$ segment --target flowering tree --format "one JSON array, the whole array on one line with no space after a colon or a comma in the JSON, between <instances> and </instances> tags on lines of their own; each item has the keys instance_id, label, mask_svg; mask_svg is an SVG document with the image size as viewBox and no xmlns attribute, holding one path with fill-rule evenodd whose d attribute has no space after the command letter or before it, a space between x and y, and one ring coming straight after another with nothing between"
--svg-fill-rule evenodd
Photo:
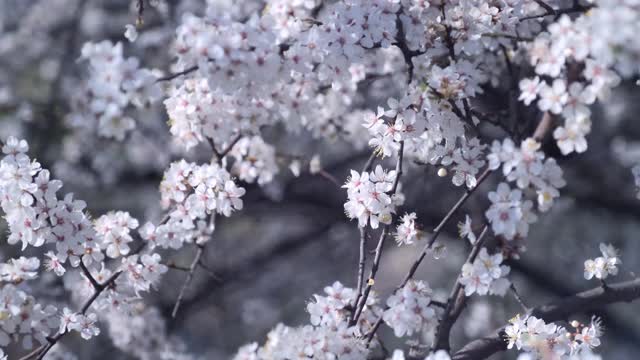
<instances>
[{"instance_id":1,"label":"flowering tree","mask_svg":"<svg viewBox=\"0 0 640 360\"><path fill-rule=\"evenodd\" d=\"M116 348L140 359L189 359L198 357L166 328L200 299L188 292L197 273L204 273L216 283L228 281L205 254L226 249L214 243L221 226L255 205L285 177L308 179L306 173L323 178L322 187L342 198L344 213L360 236L347 235L345 242L360 253L350 272L331 283L311 283L319 291L307 302L308 322L300 325L277 324L262 340L240 347L233 359L482 359L509 349L521 359L592 359L603 334L603 319L594 315L608 305L640 298L640 280L614 281L621 266L621 254L613 245L600 244L601 257L576 260L595 288L537 306L522 296L511 270L525 259L530 227L550 212L567 183L561 165L588 150L594 104L606 101L618 85L634 82L640 70L640 3L635 0L566 1L520 0L346 0L196 1L117 1L110 5L88 0L0 4L1 13L22 15L0 19L0 105L7 120L0 164L0 200L7 229L7 246L0 269L0 357L22 359L77 359L73 337L93 342L105 333ZM60 178L70 185L98 193L161 171L159 199L143 202L140 214L85 203L66 190ZM459 346L452 333L472 299L512 297L522 309L498 320L503 326ZM432 182L458 196L432 230L424 230L423 207L445 209L441 202L418 196L419 207L410 191L416 180ZM360 164L344 178L323 165L318 146L339 146L339 159L355 156ZM454 266L457 276L433 287L417 272L425 262ZM466 259L447 258L444 234L457 222ZM163 311L154 300L171 272L180 276L169 311ZM403 275L389 292L379 291L380 274L401 266ZM394 242L410 256L396 262L382 256ZM111 26L110 16L123 7L129 10L119 15L136 24ZM629 171L629 183L640 187L640 166ZM470 198L484 199L479 210L465 208ZM247 245L235 244L235 252Z\"/></svg>"}]
</instances>

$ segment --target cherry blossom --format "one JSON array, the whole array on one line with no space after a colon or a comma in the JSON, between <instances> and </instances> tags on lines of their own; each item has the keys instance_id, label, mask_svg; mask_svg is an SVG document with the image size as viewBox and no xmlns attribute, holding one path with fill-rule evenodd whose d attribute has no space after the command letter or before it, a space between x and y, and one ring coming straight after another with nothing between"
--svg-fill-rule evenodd
<instances>
[{"instance_id":1,"label":"cherry blossom","mask_svg":"<svg viewBox=\"0 0 640 360\"><path fill-rule=\"evenodd\" d=\"M231 169L231 173L237 176L241 180L250 183L257 181L260 186L270 182L278 171L278 167L276 163L276 158L275 149L264 141L261 137L256 137L246 138L246 137L239 140L237 144L232 149L229 155L236 159Z\"/></svg>"},{"instance_id":2,"label":"cherry blossom","mask_svg":"<svg viewBox=\"0 0 640 360\"><path fill-rule=\"evenodd\" d=\"M567 329L552 323L547 324L545 321L534 316L526 316L522 318L518 315L509 321L509 325L505 329L509 350L514 347L535 358L549 354L561 359L571 359L584 353L587 355L591 353L591 348L599 346L602 333L600 322L598 318L593 318L589 325L584 325L577 321L572 321L571 326L574 330Z\"/></svg>"},{"instance_id":3,"label":"cherry blossom","mask_svg":"<svg viewBox=\"0 0 640 360\"><path fill-rule=\"evenodd\" d=\"M385 172L379 164L373 173L366 172L360 173L353 170L349 179L343 187L347 189L347 194L349 199L344 206L348 218L357 219L360 227L364 227L369 225L374 229L378 228L379 224L390 224L396 207L401 204L401 197L396 193L391 194L396 176L396 171Z\"/></svg>"},{"instance_id":4,"label":"cherry blossom","mask_svg":"<svg viewBox=\"0 0 640 360\"><path fill-rule=\"evenodd\" d=\"M401 222L398 226L396 232L396 241L399 246L404 244L407 245L412 244L417 239L419 234L415 221L417 217L415 213L407 214L401 217Z\"/></svg>"},{"instance_id":5,"label":"cherry blossom","mask_svg":"<svg viewBox=\"0 0 640 360\"><path fill-rule=\"evenodd\" d=\"M0 264L0 277L2 281L11 282L17 284L23 281L35 279L38 274L38 269L40 265L39 259L34 257L30 258L21 257L16 259L11 259L6 263Z\"/></svg>"},{"instance_id":6,"label":"cherry blossom","mask_svg":"<svg viewBox=\"0 0 640 360\"><path fill-rule=\"evenodd\" d=\"M460 282L464 287L466 296L470 296L474 293L481 295L489 294L494 295L504 296L510 285L510 283L506 278L510 271L509 266L502 265L503 257L501 253L489 255L486 248L482 248L474 262L464 264L461 277Z\"/></svg>"},{"instance_id":7,"label":"cherry blossom","mask_svg":"<svg viewBox=\"0 0 640 360\"><path fill-rule=\"evenodd\" d=\"M618 272L618 266L621 262L618 252L612 245L601 243L600 246L600 250L603 256L584 261L584 275L585 279L589 280L595 277L598 279L602 280L606 279L609 275L615 276Z\"/></svg>"},{"instance_id":8,"label":"cherry blossom","mask_svg":"<svg viewBox=\"0 0 640 360\"><path fill-rule=\"evenodd\" d=\"M406 285L395 294L391 295L387 301L388 309L384 311L383 319L393 330L396 337L410 336L415 332L420 332L437 325L437 317L434 309L429 306L431 300L432 292L428 285L422 281L409 281Z\"/></svg>"},{"instance_id":9,"label":"cherry blossom","mask_svg":"<svg viewBox=\"0 0 640 360\"><path fill-rule=\"evenodd\" d=\"M477 238L472 228L472 221L469 215L465 215L465 221L458 224L459 234L462 239L467 238L471 244L475 243L477 239Z\"/></svg>"},{"instance_id":10,"label":"cherry blossom","mask_svg":"<svg viewBox=\"0 0 640 360\"><path fill-rule=\"evenodd\" d=\"M91 313L87 315L79 314L75 315L72 322L70 322L67 326L68 329L78 331L83 339L88 340L95 336L100 335L100 329L96 326L97 320L97 316L95 313Z\"/></svg>"},{"instance_id":11,"label":"cherry blossom","mask_svg":"<svg viewBox=\"0 0 640 360\"><path fill-rule=\"evenodd\" d=\"M138 37L138 33L136 28L134 25L128 24L125 27L125 31L124 35L130 42L134 42L137 38Z\"/></svg>"}]
</instances>

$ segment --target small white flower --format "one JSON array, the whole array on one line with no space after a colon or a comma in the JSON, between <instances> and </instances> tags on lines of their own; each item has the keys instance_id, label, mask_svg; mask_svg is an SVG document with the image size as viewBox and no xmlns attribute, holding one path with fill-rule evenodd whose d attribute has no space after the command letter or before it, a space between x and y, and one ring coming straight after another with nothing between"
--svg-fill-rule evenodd
<instances>
[{"instance_id":1,"label":"small white flower","mask_svg":"<svg viewBox=\"0 0 640 360\"><path fill-rule=\"evenodd\" d=\"M472 228L472 221L469 215L465 215L465 221L458 224L459 234L462 239L467 238L471 244L475 243L477 238Z\"/></svg>"},{"instance_id":2,"label":"small white flower","mask_svg":"<svg viewBox=\"0 0 640 360\"><path fill-rule=\"evenodd\" d=\"M584 276L588 281L594 277L598 279L605 279L610 275L615 276L618 272L617 266L621 264L618 252L612 245L600 243L600 250L603 256L587 260L584 263Z\"/></svg>"},{"instance_id":3,"label":"small white flower","mask_svg":"<svg viewBox=\"0 0 640 360\"><path fill-rule=\"evenodd\" d=\"M414 240L418 239L418 232L415 221L417 217L415 213L409 213L404 215L401 219L401 223L397 227L395 239L399 246L404 244L405 245L413 244Z\"/></svg>"},{"instance_id":4,"label":"small white flower","mask_svg":"<svg viewBox=\"0 0 640 360\"><path fill-rule=\"evenodd\" d=\"M311 174L316 174L322 171L322 167L320 157L317 153L311 159L309 165L309 170Z\"/></svg>"},{"instance_id":5,"label":"small white flower","mask_svg":"<svg viewBox=\"0 0 640 360\"><path fill-rule=\"evenodd\" d=\"M138 33L136 28L134 25L128 24L126 25L125 26L125 30L126 28L124 35L130 42L134 42L137 38L138 37Z\"/></svg>"},{"instance_id":6,"label":"small white flower","mask_svg":"<svg viewBox=\"0 0 640 360\"><path fill-rule=\"evenodd\" d=\"M540 99L538 102L538 107L543 111L549 111L555 114L560 114L568 98L568 95L566 91L566 85L563 79L555 79L551 87L545 83L542 86L540 90L539 89Z\"/></svg>"},{"instance_id":7,"label":"small white flower","mask_svg":"<svg viewBox=\"0 0 640 360\"><path fill-rule=\"evenodd\" d=\"M537 98L539 92L542 87L540 82L540 78L537 76L532 79L525 78L520 81L519 86L521 93L519 97L519 100L523 101L525 105L528 105Z\"/></svg>"}]
</instances>

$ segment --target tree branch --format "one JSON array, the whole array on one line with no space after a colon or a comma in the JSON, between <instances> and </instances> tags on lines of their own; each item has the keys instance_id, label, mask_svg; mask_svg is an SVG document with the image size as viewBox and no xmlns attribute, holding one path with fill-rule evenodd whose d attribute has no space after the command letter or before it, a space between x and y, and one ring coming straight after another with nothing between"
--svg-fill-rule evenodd
<instances>
[{"instance_id":1,"label":"tree branch","mask_svg":"<svg viewBox=\"0 0 640 360\"><path fill-rule=\"evenodd\" d=\"M632 302L640 297L640 279L633 280L609 285L606 289L599 287L586 291L546 305L534 308L528 314L535 316L549 322L564 320L574 314L587 312L598 309L610 304L622 302ZM491 335L471 342L453 355L452 360L477 360L484 359L498 352L506 350L507 344L503 338L505 328L504 326Z\"/></svg>"},{"instance_id":2,"label":"tree branch","mask_svg":"<svg viewBox=\"0 0 640 360\"><path fill-rule=\"evenodd\" d=\"M114 284L117 279L122 273L122 271L117 271L102 284L94 285L94 292L90 298L84 303L81 309L81 314L85 314L90 307L104 290ZM42 360L45 356L58 341L67 334L70 332L66 331L64 332L60 332L53 337L48 338L48 343L39 347L35 350L20 359L22 360L28 360L35 357L38 360ZM81 263L82 265L82 258Z\"/></svg>"},{"instance_id":3,"label":"tree branch","mask_svg":"<svg viewBox=\"0 0 640 360\"><path fill-rule=\"evenodd\" d=\"M394 291L394 293L403 288L406 284L415 274L419 266L424 259L442 231L444 227L450 220L455 213L466 201L471 195L488 176L491 172L491 170L487 168L480 176L477 180L477 183L475 187L471 189L467 189L460 199L454 205L436 227L433 233L427 243L406 274L402 282ZM382 323L382 316L380 316L367 336L367 341L371 342L376 332Z\"/></svg>"}]
</instances>

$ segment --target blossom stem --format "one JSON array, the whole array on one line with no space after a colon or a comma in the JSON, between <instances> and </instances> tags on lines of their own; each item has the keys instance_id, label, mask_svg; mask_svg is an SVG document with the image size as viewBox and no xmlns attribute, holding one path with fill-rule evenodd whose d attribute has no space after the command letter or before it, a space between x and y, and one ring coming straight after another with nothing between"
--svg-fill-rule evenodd
<instances>
[{"instance_id":1,"label":"blossom stem","mask_svg":"<svg viewBox=\"0 0 640 360\"><path fill-rule=\"evenodd\" d=\"M453 325L466 305L466 296L461 281L462 276L460 273L447 301L445 310L436 332L435 343L435 349L443 349L448 351L450 347L449 340L450 332ZM472 264L476 258L485 241L489 229L489 225L485 225L473 246L465 263Z\"/></svg>"},{"instance_id":2,"label":"blossom stem","mask_svg":"<svg viewBox=\"0 0 640 360\"><path fill-rule=\"evenodd\" d=\"M516 300L525 312L527 312L529 309L524 302L522 298L517 290L513 282L510 285L510 289Z\"/></svg>"},{"instance_id":3,"label":"blossom stem","mask_svg":"<svg viewBox=\"0 0 640 360\"><path fill-rule=\"evenodd\" d=\"M368 221L364 227L360 227L360 239L359 256L358 271L356 296L355 307L351 318L350 323L356 323L357 310L362 293L366 258L366 244L368 236L366 229L368 225Z\"/></svg>"},{"instance_id":4,"label":"blossom stem","mask_svg":"<svg viewBox=\"0 0 640 360\"><path fill-rule=\"evenodd\" d=\"M341 188L341 184L339 182L336 178L336 177L324 170L320 170L318 173L320 176L326 179L330 182L335 185L339 188Z\"/></svg>"},{"instance_id":5,"label":"blossom stem","mask_svg":"<svg viewBox=\"0 0 640 360\"><path fill-rule=\"evenodd\" d=\"M92 285L94 289L99 289L100 285L96 279L95 279L87 268L83 261L82 262L82 258L80 262L80 267L85 276L89 280Z\"/></svg>"},{"instance_id":6,"label":"blossom stem","mask_svg":"<svg viewBox=\"0 0 640 360\"><path fill-rule=\"evenodd\" d=\"M354 311L352 312L352 316L349 323L355 323L356 313L356 309L359 303L362 294L364 274L366 258L366 242L369 236L368 231L369 220L366 225L358 230L360 230L360 248L358 268L357 289L356 293L357 293L356 299L354 305ZM364 164L362 172L369 172L373 165L374 161L376 157L376 152L372 151L368 159Z\"/></svg>"},{"instance_id":7,"label":"blossom stem","mask_svg":"<svg viewBox=\"0 0 640 360\"><path fill-rule=\"evenodd\" d=\"M175 73L167 75L167 76L156 79L156 82L169 81L170 81L184 75L186 75L199 69L199 68L200 67L197 65L190 67L180 72Z\"/></svg>"},{"instance_id":8,"label":"blossom stem","mask_svg":"<svg viewBox=\"0 0 640 360\"><path fill-rule=\"evenodd\" d=\"M358 320L365 306L371 290L374 285L382 254L384 242L390 230L390 225L386 225L383 229L376 247L374 259L366 287L363 294L356 303L357 304L351 324L354 325ZM396 175L390 194L392 196L396 193L399 181L403 173L402 166L404 155L404 141L400 141L400 148L399 146L395 172L396 170Z\"/></svg>"},{"instance_id":9,"label":"blossom stem","mask_svg":"<svg viewBox=\"0 0 640 360\"><path fill-rule=\"evenodd\" d=\"M204 252L205 245L197 245L197 251L195 256L190 266L188 271L187 276L183 284L179 293L171 314L172 318L175 319L180 306L182 302L187 289L193 279L196 268L197 267Z\"/></svg>"}]
</instances>

